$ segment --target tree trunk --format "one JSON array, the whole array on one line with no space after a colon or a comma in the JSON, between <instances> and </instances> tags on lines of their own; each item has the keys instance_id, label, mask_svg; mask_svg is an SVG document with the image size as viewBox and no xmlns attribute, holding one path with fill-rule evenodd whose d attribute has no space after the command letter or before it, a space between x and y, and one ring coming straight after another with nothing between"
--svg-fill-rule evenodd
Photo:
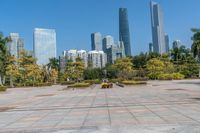
<instances>
[{"instance_id":1,"label":"tree trunk","mask_svg":"<svg viewBox=\"0 0 200 133\"><path fill-rule=\"evenodd\" d=\"M10 87L13 88L14 87L13 82L12 76L10 76Z\"/></svg>"},{"instance_id":2,"label":"tree trunk","mask_svg":"<svg viewBox=\"0 0 200 133\"><path fill-rule=\"evenodd\" d=\"M3 84L5 84L6 76L3 76Z\"/></svg>"},{"instance_id":3,"label":"tree trunk","mask_svg":"<svg viewBox=\"0 0 200 133\"><path fill-rule=\"evenodd\" d=\"M200 77L200 68L199 70L199 79Z\"/></svg>"},{"instance_id":4,"label":"tree trunk","mask_svg":"<svg viewBox=\"0 0 200 133\"><path fill-rule=\"evenodd\" d=\"M4 85L2 83L2 76L0 74L0 86Z\"/></svg>"}]
</instances>

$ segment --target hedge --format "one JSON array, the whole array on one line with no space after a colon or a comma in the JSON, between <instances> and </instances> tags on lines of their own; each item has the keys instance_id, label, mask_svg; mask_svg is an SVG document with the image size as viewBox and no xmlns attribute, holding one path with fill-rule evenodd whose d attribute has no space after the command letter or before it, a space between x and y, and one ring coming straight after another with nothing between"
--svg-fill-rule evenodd
<instances>
[{"instance_id":1,"label":"hedge","mask_svg":"<svg viewBox=\"0 0 200 133\"><path fill-rule=\"evenodd\" d=\"M74 83L76 84L69 85L68 88L83 88L91 86L90 85L90 83Z\"/></svg>"},{"instance_id":2,"label":"hedge","mask_svg":"<svg viewBox=\"0 0 200 133\"><path fill-rule=\"evenodd\" d=\"M71 85L77 83L74 81L63 81L59 84L64 85Z\"/></svg>"},{"instance_id":3,"label":"hedge","mask_svg":"<svg viewBox=\"0 0 200 133\"><path fill-rule=\"evenodd\" d=\"M143 84L147 84L147 82L145 81L140 81L128 80L124 80L126 81L122 81L121 83L127 85L134 85Z\"/></svg>"},{"instance_id":4,"label":"hedge","mask_svg":"<svg viewBox=\"0 0 200 133\"><path fill-rule=\"evenodd\" d=\"M0 86L0 92L6 91L7 89L7 87L5 86Z\"/></svg>"}]
</instances>

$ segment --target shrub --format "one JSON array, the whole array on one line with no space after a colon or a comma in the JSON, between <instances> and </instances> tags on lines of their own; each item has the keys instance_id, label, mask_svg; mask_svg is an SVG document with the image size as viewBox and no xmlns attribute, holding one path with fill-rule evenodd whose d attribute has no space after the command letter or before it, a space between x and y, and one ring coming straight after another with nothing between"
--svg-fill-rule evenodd
<instances>
[{"instance_id":1,"label":"shrub","mask_svg":"<svg viewBox=\"0 0 200 133\"><path fill-rule=\"evenodd\" d=\"M61 85L71 85L77 83L74 81L63 81L62 80Z\"/></svg>"},{"instance_id":2,"label":"shrub","mask_svg":"<svg viewBox=\"0 0 200 133\"><path fill-rule=\"evenodd\" d=\"M38 82L30 80L28 80L25 82L25 86L31 86L32 87L38 84Z\"/></svg>"},{"instance_id":3,"label":"shrub","mask_svg":"<svg viewBox=\"0 0 200 133\"><path fill-rule=\"evenodd\" d=\"M90 83L74 83L76 84L69 85L68 88L83 88L91 86L90 85Z\"/></svg>"},{"instance_id":4,"label":"shrub","mask_svg":"<svg viewBox=\"0 0 200 133\"><path fill-rule=\"evenodd\" d=\"M140 81L128 80L124 80L126 81L122 81L121 83L127 85L134 85L143 84L147 84L147 82L145 81Z\"/></svg>"},{"instance_id":5,"label":"shrub","mask_svg":"<svg viewBox=\"0 0 200 133\"><path fill-rule=\"evenodd\" d=\"M158 77L159 80L174 80L172 79L176 80L179 80L184 79L184 75L183 75L179 73L174 73L170 74L160 74Z\"/></svg>"},{"instance_id":6,"label":"shrub","mask_svg":"<svg viewBox=\"0 0 200 133\"><path fill-rule=\"evenodd\" d=\"M173 74L173 79L178 80L184 79L186 77L182 74L178 73L173 73L172 76Z\"/></svg>"},{"instance_id":7,"label":"shrub","mask_svg":"<svg viewBox=\"0 0 200 133\"><path fill-rule=\"evenodd\" d=\"M172 80L173 79L173 75L171 74L159 74L158 77L159 80Z\"/></svg>"},{"instance_id":8,"label":"shrub","mask_svg":"<svg viewBox=\"0 0 200 133\"><path fill-rule=\"evenodd\" d=\"M146 77L134 77L133 80L136 81L147 81L149 79Z\"/></svg>"},{"instance_id":9,"label":"shrub","mask_svg":"<svg viewBox=\"0 0 200 133\"><path fill-rule=\"evenodd\" d=\"M2 91L6 91L7 89L7 87L5 86L0 86L0 93Z\"/></svg>"}]
</instances>

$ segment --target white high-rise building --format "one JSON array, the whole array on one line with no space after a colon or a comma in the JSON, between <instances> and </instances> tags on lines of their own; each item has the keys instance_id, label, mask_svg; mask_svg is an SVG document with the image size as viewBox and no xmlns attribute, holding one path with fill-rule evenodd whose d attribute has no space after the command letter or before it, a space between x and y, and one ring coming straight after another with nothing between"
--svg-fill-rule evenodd
<instances>
[{"instance_id":1,"label":"white high-rise building","mask_svg":"<svg viewBox=\"0 0 200 133\"><path fill-rule=\"evenodd\" d=\"M49 59L52 58L56 58L56 33L54 29L44 29L36 28L34 31L34 56L37 60L37 64L40 65L45 65L49 63Z\"/></svg>"},{"instance_id":2,"label":"white high-rise building","mask_svg":"<svg viewBox=\"0 0 200 133\"><path fill-rule=\"evenodd\" d=\"M23 49L24 47L24 43L23 39L20 38L18 33L10 33L10 36L9 36L11 40L11 41L7 43L7 48L10 54L16 56L14 57L18 58L20 57L20 53Z\"/></svg>"},{"instance_id":3,"label":"white high-rise building","mask_svg":"<svg viewBox=\"0 0 200 133\"><path fill-rule=\"evenodd\" d=\"M77 54L77 50L69 50L68 52L67 50L66 56L68 61L70 61L75 62L78 56Z\"/></svg>"},{"instance_id":4,"label":"white high-rise building","mask_svg":"<svg viewBox=\"0 0 200 133\"><path fill-rule=\"evenodd\" d=\"M84 64L85 67L89 66L88 65L88 56L86 51L84 50L78 50L72 49L74 50L63 51L63 57L67 58L66 59L66 62L70 61L75 62L76 62L76 59L79 58L81 59Z\"/></svg>"},{"instance_id":5,"label":"white high-rise building","mask_svg":"<svg viewBox=\"0 0 200 133\"><path fill-rule=\"evenodd\" d=\"M88 65L88 55L86 51L84 50L81 50L77 51L78 56L83 62L86 68Z\"/></svg>"},{"instance_id":6,"label":"white high-rise building","mask_svg":"<svg viewBox=\"0 0 200 133\"><path fill-rule=\"evenodd\" d=\"M107 58L105 53L103 51L99 51L93 50L95 51L89 51L88 54L88 62L91 66L93 68L101 68L105 67L106 63L107 63L107 59L105 58Z\"/></svg>"}]
</instances>

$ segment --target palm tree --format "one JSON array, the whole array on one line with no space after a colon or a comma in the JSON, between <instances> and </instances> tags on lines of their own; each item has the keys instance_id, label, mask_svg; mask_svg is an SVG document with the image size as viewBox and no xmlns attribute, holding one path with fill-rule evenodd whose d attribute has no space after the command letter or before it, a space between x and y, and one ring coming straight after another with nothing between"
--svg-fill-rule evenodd
<instances>
[{"instance_id":1,"label":"palm tree","mask_svg":"<svg viewBox=\"0 0 200 133\"><path fill-rule=\"evenodd\" d=\"M194 57L195 57L199 60L197 61L200 61L200 29L193 29L191 30L195 33L194 34L192 38L193 42L192 46L192 50ZM200 69L199 71L199 78L200 76Z\"/></svg>"},{"instance_id":2,"label":"palm tree","mask_svg":"<svg viewBox=\"0 0 200 133\"><path fill-rule=\"evenodd\" d=\"M55 58L50 58L49 61L48 65L47 63L48 69L54 69L59 71L60 69L59 64L59 60Z\"/></svg>"},{"instance_id":3,"label":"palm tree","mask_svg":"<svg viewBox=\"0 0 200 133\"><path fill-rule=\"evenodd\" d=\"M8 53L6 44L10 41L11 41L10 38L6 37L5 38L1 32L0 34L0 85L3 85L5 82L5 71L6 73L5 69L7 64L7 60L9 53Z\"/></svg>"}]
</instances>

